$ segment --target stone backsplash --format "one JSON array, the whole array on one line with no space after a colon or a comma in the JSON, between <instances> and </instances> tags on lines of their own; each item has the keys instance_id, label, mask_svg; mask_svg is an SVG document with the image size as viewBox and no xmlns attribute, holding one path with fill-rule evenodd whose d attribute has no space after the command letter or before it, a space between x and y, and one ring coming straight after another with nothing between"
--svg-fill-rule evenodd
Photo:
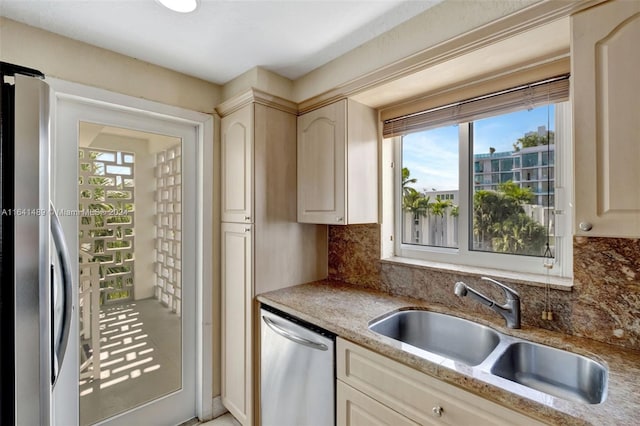
<instances>
[{"instance_id":1,"label":"stone backsplash","mask_svg":"<svg viewBox=\"0 0 640 426\"><path fill-rule=\"evenodd\" d=\"M574 242L574 286L571 291L551 289L549 295L550 304L554 317L552 321L542 320L541 314L545 307L545 288L506 280L500 280L519 292L522 302L522 324L588 338L640 351L640 240L636 239L575 237ZM487 314L487 308L470 300L456 297L453 292L455 282L462 281L498 300L502 300L495 288L480 280L478 276L423 267L408 266L380 261L380 226L372 225L329 226L329 278L402 296L408 296L463 310ZM496 322L501 323L502 319L496 316Z\"/></svg>"}]
</instances>

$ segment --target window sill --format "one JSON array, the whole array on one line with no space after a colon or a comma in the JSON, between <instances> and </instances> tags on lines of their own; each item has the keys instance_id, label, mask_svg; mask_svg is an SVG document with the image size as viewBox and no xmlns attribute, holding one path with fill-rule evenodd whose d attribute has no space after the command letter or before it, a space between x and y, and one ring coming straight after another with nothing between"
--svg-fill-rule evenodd
<instances>
[{"instance_id":1,"label":"window sill","mask_svg":"<svg viewBox=\"0 0 640 426\"><path fill-rule=\"evenodd\" d=\"M481 276L488 276L494 278L501 278L513 282L540 287L545 287L548 278L551 289L571 291L573 286L573 279L560 277L551 275L536 274L503 270L490 268L485 268L447 263L435 262L395 256L389 258L381 259L382 263L442 271L459 273L463 274Z\"/></svg>"}]
</instances>

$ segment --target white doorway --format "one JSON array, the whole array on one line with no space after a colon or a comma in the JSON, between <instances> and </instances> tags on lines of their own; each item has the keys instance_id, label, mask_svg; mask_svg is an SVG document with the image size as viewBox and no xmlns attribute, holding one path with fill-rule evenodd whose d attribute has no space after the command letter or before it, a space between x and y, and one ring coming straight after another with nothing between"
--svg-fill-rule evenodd
<instances>
[{"instance_id":1,"label":"white doorway","mask_svg":"<svg viewBox=\"0 0 640 426\"><path fill-rule=\"evenodd\" d=\"M204 236L211 235L212 194L206 194L204 188L213 188L211 165L205 159L212 161L212 117L202 114L62 82L54 82L55 137L52 152L52 197L64 229L71 257L78 260L72 267L76 279L71 339L78 346L65 359L53 396L53 424L156 425L174 425L195 417L207 418L211 411L211 245Z\"/></svg>"}]
</instances>

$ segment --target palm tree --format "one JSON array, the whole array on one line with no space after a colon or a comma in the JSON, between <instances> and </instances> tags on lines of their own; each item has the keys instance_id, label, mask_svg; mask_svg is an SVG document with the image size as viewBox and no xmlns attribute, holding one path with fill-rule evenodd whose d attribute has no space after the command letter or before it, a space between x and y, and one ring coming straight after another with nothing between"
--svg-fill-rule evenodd
<instances>
[{"instance_id":1,"label":"palm tree","mask_svg":"<svg viewBox=\"0 0 640 426\"><path fill-rule=\"evenodd\" d=\"M444 230L445 228L443 220L448 208L452 206L452 202L449 200L444 200L438 199L430 205L430 213L434 215L437 219L436 224L440 221L441 236L440 245L445 245L445 241Z\"/></svg>"},{"instance_id":2,"label":"palm tree","mask_svg":"<svg viewBox=\"0 0 640 426\"><path fill-rule=\"evenodd\" d=\"M458 220L460 212L459 211L459 206L454 204L451 208L450 210L450 214L453 219L453 245L456 246L458 245L458 238L459 233L458 226Z\"/></svg>"},{"instance_id":3,"label":"palm tree","mask_svg":"<svg viewBox=\"0 0 640 426\"><path fill-rule=\"evenodd\" d=\"M407 187L404 188L403 205L402 204L403 210L411 213L412 221L412 230L420 221L420 217L426 217L430 210L430 197L425 197L424 195L413 188ZM412 231L414 242L419 243L419 234L416 229L415 235Z\"/></svg>"},{"instance_id":4,"label":"palm tree","mask_svg":"<svg viewBox=\"0 0 640 426\"><path fill-rule=\"evenodd\" d=\"M498 191L499 191L505 194L505 196L509 197L515 200L521 204L530 204L534 199L534 195L531 188L525 188L521 187L517 184L510 180L509 181L498 184Z\"/></svg>"},{"instance_id":5,"label":"palm tree","mask_svg":"<svg viewBox=\"0 0 640 426\"><path fill-rule=\"evenodd\" d=\"M403 169L402 167L402 182L403 194L407 194L409 190L410 192L413 188L406 185L413 184L417 183L417 178L410 178L410 172L408 168L404 167Z\"/></svg>"}]
</instances>

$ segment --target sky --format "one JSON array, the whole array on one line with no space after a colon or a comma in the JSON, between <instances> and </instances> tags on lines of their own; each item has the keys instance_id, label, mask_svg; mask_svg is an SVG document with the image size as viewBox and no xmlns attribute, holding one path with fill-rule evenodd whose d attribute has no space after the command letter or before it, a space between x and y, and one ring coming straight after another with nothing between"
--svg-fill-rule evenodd
<instances>
[{"instance_id":1,"label":"sky","mask_svg":"<svg viewBox=\"0 0 640 426\"><path fill-rule=\"evenodd\" d=\"M410 134L403 137L402 159L404 167L410 168L411 178L418 178L417 183L410 185L419 191L444 190L453 190L458 189L458 125L452 125ZM546 105L529 110L525 110L474 121L474 142L473 151L477 154L489 153L489 148L494 147L496 152L513 151L513 143L527 132L537 131L538 126L547 126L549 114L549 128L554 131L554 105L548 107Z\"/></svg>"}]
</instances>

